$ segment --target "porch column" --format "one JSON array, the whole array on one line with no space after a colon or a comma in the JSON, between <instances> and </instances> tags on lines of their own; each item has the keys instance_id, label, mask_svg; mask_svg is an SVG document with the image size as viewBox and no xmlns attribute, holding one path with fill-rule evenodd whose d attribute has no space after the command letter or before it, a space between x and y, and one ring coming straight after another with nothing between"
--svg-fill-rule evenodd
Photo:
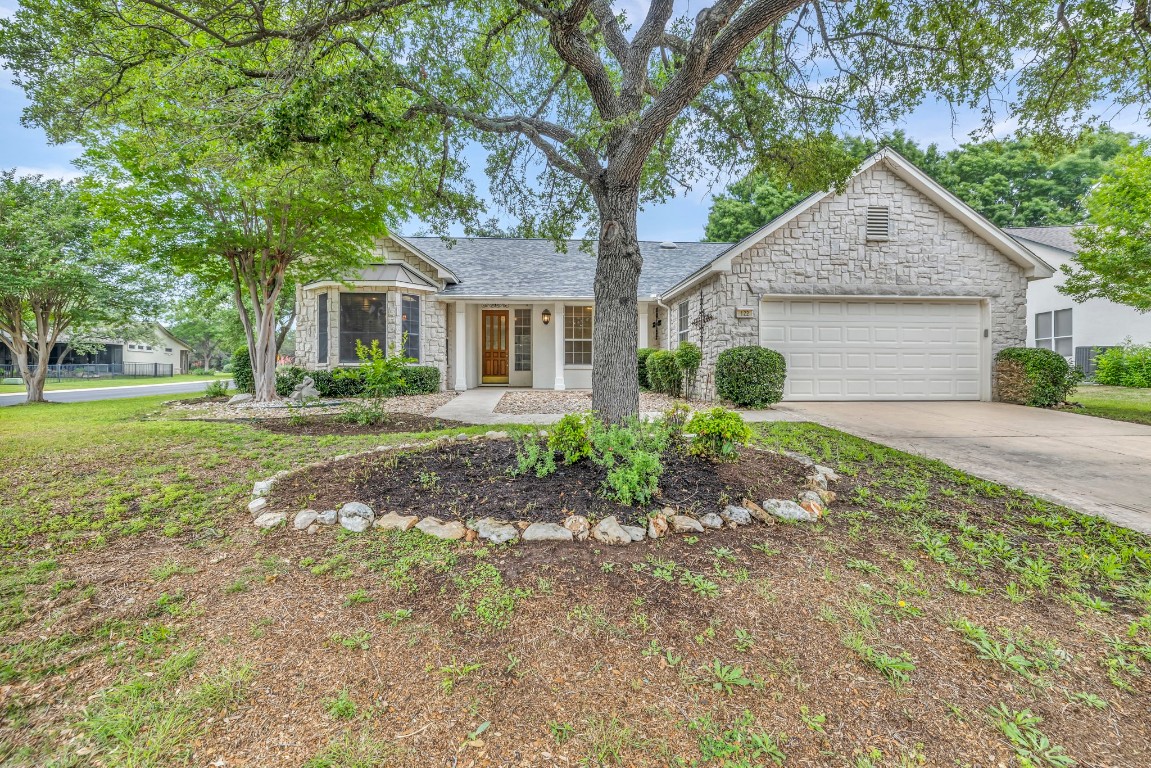
<instances>
[{"instance_id":1,"label":"porch column","mask_svg":"<svg viewBox=\"0 0 1151 768\"><path fill-rule=\"evenodd\" d=\"M566 390L564 374L565 351L564 344L565 306L561 301L554 304L553 313L555 364L555 390Z\"/></svg>"},{"instance_id":2,"label":"porch column","mask_svg":"<svg viewBox=\"0 0 1151 768\"><path fill-rule=\"evenodd\" d=\"M454 344L455 355L454 374L454 390L459 391L467 390L467 379L466 374L468 341L467 337L466 304L457 301L454 305L455 310L454 331L455 335Z\"/></svg>"},{"instance_id":3,"label":"porch column","mask_svg":"<svg viewBox=\"0 0 1151 768\"><path fill-rule=\"evenodd\" d=\"M638 322L638 348L643 348L647 346L648 323L647 304L641 303L639 307Z\"/></svg>"}]
</instances>

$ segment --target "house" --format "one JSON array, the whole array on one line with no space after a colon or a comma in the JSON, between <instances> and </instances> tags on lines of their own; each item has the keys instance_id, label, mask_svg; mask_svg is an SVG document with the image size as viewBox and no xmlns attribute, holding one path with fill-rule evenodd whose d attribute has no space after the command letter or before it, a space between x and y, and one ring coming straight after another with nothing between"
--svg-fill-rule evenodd
<instances>
[{"instance_id":1,"label":"house","mask_svg":"<svg viewBox=\"0 0 1151 768\"><path fill-rule=\"evenodd\" d=\"M1137 343L1151 343L1151 313L1141 313L1133 308L1103 299L1095 299L1079 302L1057 291L1067 277L1059 270L1079 251L1070 226L1012 228L1004 230L1057 270L1052 278L1032 281L1028 287L1027 304L1028 312L1027 345L1053 349L1071 360L1089 373L1093 370L1093 350L1102 347L1120 346L1128 337Z\"/></svg>"},{"instance_id":2,"label":"house","mask_svg":"<svg viewBox=\"0 0 1151 768\"><path fill-rule=\"evenodd\" d=\"M162 376L188 373L191 348L157 322L152 328L152 337L136 341L102 337L99 332L86 334L86 338L94 338L104 348L91 352L79 352L69 346L67 334L63 334L49 353L49 365L78 366L89 369L94 374L120 374L134 376ZM0 345L0 366L6 370L15 370L15 361L6 345Z\"/></svg>"},{"instance_id":3,"label":"house","mask_svg":"<svg viewBox=\"0 0 1151 768\"><path fill-rule=\"evenodd\" d=\"M997 349L1026 343L1026 290L1030 280L1052 277L1052 269L1032 251L984 219L896 153L886 148L867 159L841 190L813 194L740 243L640 243L644 261L637 318L640 346L673 348L684 339L699 344L705 354L697 389L706 397L714 394L713 369L718 352L735 345L763 345L782 351L788 361L787 399L991 399L991 360ZM344 280L316 281L297 288L297 360L306 367L329 368L356 363L355 340L385 344L405 338L407 355L441 370L443 387L459 390L490 384L548 389L586 389L591 381L594 256L589 246L574 240L562 248L547 240L405 238L394 234L377 244L376 262Z\"/></svg>"}]
</instances>

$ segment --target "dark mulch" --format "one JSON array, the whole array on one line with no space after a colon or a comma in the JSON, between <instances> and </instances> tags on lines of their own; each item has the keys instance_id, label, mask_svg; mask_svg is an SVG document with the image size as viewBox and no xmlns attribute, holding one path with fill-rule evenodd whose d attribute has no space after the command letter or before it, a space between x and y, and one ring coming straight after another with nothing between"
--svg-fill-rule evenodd
<instances>
[{"instance_id":1,"label":"dark mulch","mask_svg":"<svg viewBox=\"0 0 1151 768\"><path fill-rule=\"evenodd\" d=\"M613 515L625 523L643 520L646 510L625 506L604 498L601 492L607 472L586 460L570 466L560 465L554 474L540 479L534 475L511 477L507 471L516 465L513 441L470 441L402 455L377 454L349 459L293 475L276 484L273 500L280 509L335 508L351 499L365 502L378 511L466 519L490 516L503 519L561 522L571 512L597 519ZM804 483L804 467L783 455L748 449L737 462L715 464L674 451L665 455L659 495L652 506L669 505L700 514L721 509L725 504L743 499L793 498Z\"/></svg>"},{"instance_id":2,"label":"dark mulch","mask_svg":"<svg viewBox=\"0 0 1151 768\"><path fill-rule=\"evenodd\" d=\"M337 421L334 415L305 416L302 422L293 423L289 418L239 419L233 421L279 434L306 435L312 436L415 433L470 426L466 423L407 413L389 413L384 422L374 425L362 425Z\"/></svg>"}]
</instances>

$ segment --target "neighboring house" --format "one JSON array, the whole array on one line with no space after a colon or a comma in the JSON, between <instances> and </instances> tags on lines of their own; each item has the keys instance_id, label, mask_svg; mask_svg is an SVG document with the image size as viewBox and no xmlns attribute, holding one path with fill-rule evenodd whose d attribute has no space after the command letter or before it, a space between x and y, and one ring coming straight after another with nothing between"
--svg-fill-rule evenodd
<instances>
[{"instance_id":1,"label":"neighboring house","mask_svg":"<svg viewBox=\"0 0 1151 768\"><path fill-rule=\"evenodd\" d=\"M699 344L705 354L697 385L704 398L714 395L714 362L720 351L736 345L762 345L781 351L788 359L787 399L991 399L991 359L998 349L1025 343L1027 281L1053 275L1050 267L890 149L870 156L840 192L815 193L739 244L641 242L644 264L639 293L639 345L673 348L683 339ZM564 253L547 240L405 238L393 235L377 245L378 262L345 280L310 283L297 288L297 362L308 367L329 368L356 364L355 341L397 343L407 333L406 354L442 370L444 387L460 390L488 384L554 389L587 389L591 382L594 254L573 240Z\"/></svg>"},{"instance_id":2,"label":"neighboring house","mask_svg":"<svg viewBox=\"0 0 1151 768\"><path fill-rule=\"evenodd\" d=\"M1090 372L1093 348L1121 345L1128 336L1136 343L1151 343L1151 313L1140 313L1133 308L1103 299L1090 299L1081 303L1057 291L1067 278L1059 269L1079 251L1070 226L1050 227L1010 228L1007 232L1056 269L1053 278L1033 281L1029 284L1027 300L1028 312L1027 345L1053 349Z\"/></svg>"},{"instance_id":3,"label":"neighboring house","mask_svg":"<svg viewBox=\"0 0 1151 768\"><path fill-rule=\"evenodd\" d=\"M159 375L166 375L170 364L172 374L187 373L192 348L175 337L164 327L158 323L153 326L154 339L146 341L127 341L122 339L100 338L98 333L93 335L104 348L98 351L83 354L69 347L66 333L55 344L49 354L49 365L67 365L96 366L109 372L143 375L151 364ZM0 366L15 365L10 352L5 345L0 345Z\"/></svg>"}]
</instances>

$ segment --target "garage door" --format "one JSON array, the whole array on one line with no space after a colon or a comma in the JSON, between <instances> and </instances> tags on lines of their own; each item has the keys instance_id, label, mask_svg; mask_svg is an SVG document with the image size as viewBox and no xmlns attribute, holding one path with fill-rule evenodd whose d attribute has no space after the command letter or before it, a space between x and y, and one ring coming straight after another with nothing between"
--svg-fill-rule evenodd
<instances>
[{"instance_id":1,"label":"garage door","mask_svg":"<svg viewBox=\"0 0 1151 768\"><path fill-rule=\"evenodd\" d=\"M980 395L980 307L978 302L825 299L813 300L769 299L763 301L760 316L761 343L784 354L787 360L786 400L978 400Z\"/></svg>"}]
</instances>

